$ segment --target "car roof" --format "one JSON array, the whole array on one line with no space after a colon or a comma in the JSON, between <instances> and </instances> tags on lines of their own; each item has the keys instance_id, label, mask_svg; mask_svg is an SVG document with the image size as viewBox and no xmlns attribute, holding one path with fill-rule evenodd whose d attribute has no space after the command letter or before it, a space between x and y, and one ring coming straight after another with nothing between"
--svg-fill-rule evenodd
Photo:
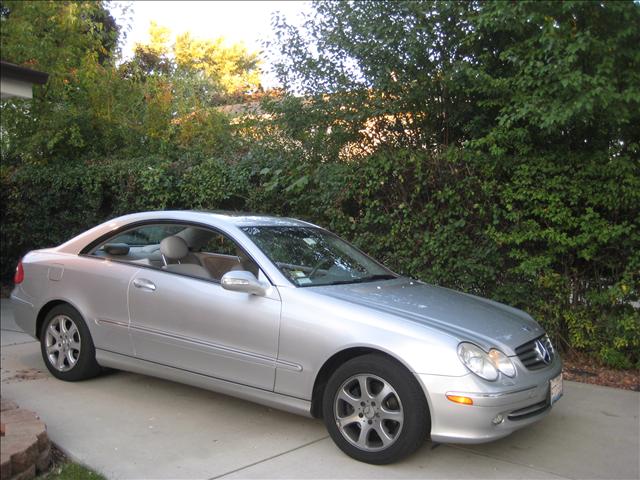
<instances>
[{"instance_id":1,"label":"car roof","mask_svg":"<svg viewBox=\"0 0 640 480\"><path fill-rule=\"evenodd\" d=\"M252 213L228 211L165 210L158 210L128 214L108 221L82 233L57 247L56 250L63 252L76 254L89 244L102 236L125 226L139 222L170 221L177 221L189 223L198 223L217 227L238 228L256 226L281 227L316 227L316 225L297 219Z\"/></svg>"},{"instance_id":2,"label":"car roof","mask_svg":"<svg viewBox=\"0 0 640 480\"><path fill-rule=\"evenodd\" d=\"M254 226L316 226L308 222L288 217L283 217L247 212L217 210L205 210L195 211L185 211L199 214L210 215L218 219L232 224L239 227Z\"/></svg>"},{"instance_id":3,"label":"car roof","mask_svg":"<svg viewBox=\"0 0 640 480\"><path fill-rule=\"evenodd\" d=\"M293 218L268 215L254 213L231 211L180 210L159 210L134 213L128 214L111 220L102 225L110 225L111 227L120 226L141 221L169 221L173 220L189 222L196 222L214 225L222 225L233 226L238 228L252 226L296 226L317 227L314 224Z\"/></svg>"}]
</instances>

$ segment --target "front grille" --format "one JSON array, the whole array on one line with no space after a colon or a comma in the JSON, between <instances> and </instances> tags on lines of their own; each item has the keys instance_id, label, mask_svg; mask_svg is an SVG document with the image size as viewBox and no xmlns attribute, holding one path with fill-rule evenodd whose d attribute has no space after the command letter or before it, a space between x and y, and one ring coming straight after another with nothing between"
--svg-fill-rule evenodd
<instances>
[{"instance_id":1,"label":"front grille","mask_svg":"<svg viewBox=\"0 0 640 480\"><path fill-rule=\"evenodd\" d=\"M542 369L553 361L554 355L554 350L548 335L543 335L520 346L515 349L515 352L519 359L526 368L530 370L535 370Z\"/></svg>"},{"instance_id":2,"label":"front grille","mask_svg":"<svg viewBox=\"0 0 640 480\"><path fill-rule=\"evenodd\" d=\"M549 402L545 400L527 407L513 411L508 414L508 419L514 421L522 420L541 414L549 408Z\"/></svg>"}]
</instances>

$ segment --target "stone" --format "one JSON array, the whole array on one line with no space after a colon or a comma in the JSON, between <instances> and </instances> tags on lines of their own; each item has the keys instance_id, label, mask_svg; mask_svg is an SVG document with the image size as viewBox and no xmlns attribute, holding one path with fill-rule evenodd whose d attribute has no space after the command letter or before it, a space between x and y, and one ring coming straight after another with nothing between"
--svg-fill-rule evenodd
<instances>
[{"instance_id":1,"label":"stone","mask_svg":"<svg viewBox=\"0 0 640 480\"><path fill-rule=\"evenodd\" d=\"M51 463L51 448L49 444L45 450L41 451L37 460L35 464L37 473L42 473L46 471L49 467Z\"/></svg>"},{"instance_id":2,"label":"stone","mask_svg":"<svg viewBox=\"0 0 640 480\"><path fill-rule=\"evenodd\" d=\"M29 468L11 477L11 480L32 480L35 478L36 474L36 469L35 465L31 465Z\"/></svg>"},{"instance_id":3,"label":"stone","mask_svg":"<svg viewBox=\"0 0 640 480\"><path fill-rule=\"evenodd\" d=\"M37 435L38 443L38 448L39 452L42 452L50 447L50 443L46 430L46 425L44 430Z\"/></svg>"},{"instance_id":4,"label":"stone","mask_svg":"<svg viewBox=\"0 0 640 480\"><path fill-rule=\"evenodd\" d=\"M9 439L20 448L17 452L11 455L11 469L14 476L18 473L28 470L31 465L35 467L35 463L38 457L38 453L37 437L30 435L18 435L10 437L4 437L3 440Z\"/></svg>"},{"instance_id":5,"label":"stone","mask_svg":"<svg viewBox=\"0 0 640 480\"><path fill-rule=\"evenodd\" d=\"M14 422L5 424L5 436L14 435L32 435L37 437L46 431L46 427L44 423L39 420L33 419L31 420L27 420L20 422Z\"/></svg>"},{"instance_id":6,"label":"stone","mask_svg":"<svg viewBox=\"0 0 640 480\"><path fill-rule=\"evenodd\" d=\"M10 410L4 411L0 413L0 421L5 424L6 428L11 424L25 421L40 420L35 413L28 410L19 409Z\"/></svg>"},{"instance_id":7,"label":"stone","mask_svg":"<svg viewBox=\"0 0 640 480\"><path fill-rule=\"evenodd\" d=\"M18 408L16 403L0 398L2 408L0 412L0 421L2 433L0 440L0 452L2 457L1 480L29 480L35 478L36 473L46 471L51 463L51 445L46 430L46 426L34 412Z\"/></svg>"},{"instance_id":8,"label":"stone","mask_svg":"<svg viewBox=\"0 0 640 480\"><path fill-rule=\"evenodd\" d=\"M11 423L5 426L5 435L11 436L15 435L18 436L33 436L37 438L38 446L38 450L41 451L45 449L49 444L48 436L46 430L46 425L42 422L38 420L32 420L19 423Z\"/></svg>"},{"instance_id":9,"label":"stone","mask_svg":"<svg viewBox=\"0 0 640 480\"><path fill-rule=\"evenodd\" d=\"M3 450L0 453L0 480L8 479L11 475L11 456L6 454Z\"/></svg>"},{"instance_id":10,"label":"stone","mask_svg":"<svg viewBox=\"0 0 640 480\"><path fill-rule=\"evenodd\" d=\"M5 436L0 439L0 443L2 454L10 457L25 450L31 446L32 444L37 446L37 437L11 436Z\"/></svg>"}]
</instances>

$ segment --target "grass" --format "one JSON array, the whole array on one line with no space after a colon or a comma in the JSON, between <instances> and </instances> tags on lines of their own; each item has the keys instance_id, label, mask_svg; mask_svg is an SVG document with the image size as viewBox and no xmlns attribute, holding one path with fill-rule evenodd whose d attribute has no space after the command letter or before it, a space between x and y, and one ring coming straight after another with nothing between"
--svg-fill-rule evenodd
<instances>
[{"instance_id":1,"label":"grass","mask_svg":"<svg viewBox=\"0 0 640 480\"><path fill-rule=\"evenodd\" d=\"M107 480L103 476L81 465L70 462L67 462L62 464L57 465L51 470L37 479L41 480Z\"/></svg>"}]
</instances>

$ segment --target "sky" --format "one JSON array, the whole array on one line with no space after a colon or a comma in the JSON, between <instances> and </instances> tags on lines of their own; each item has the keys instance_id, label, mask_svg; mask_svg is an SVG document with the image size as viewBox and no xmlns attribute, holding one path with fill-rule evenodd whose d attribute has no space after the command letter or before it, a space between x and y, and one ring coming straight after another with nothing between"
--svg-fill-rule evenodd
<instances>
[{"instance_id":1,"label":"sky","mask_svg":"<svg viewBox=\"0 0 640 480\"><path fill-rule=\"evenodd\" d=\"M174 36L189 31L196 38L216 38L221 36L232 42L244 42L248 49L258 51L262 50L262 42L271 36L271 14L278 11L294 24L300 24L302 12L309 12L311 8L310 2L304 1L138 1L128 2L112 2L111 11L121 25L129 18L130 29L125 42L122 46L123 55L126 59L132 55L134 45L139 42L144 42L148 37L148 28L152 20L160 25L169 27ZM267 75L263 77L263 86L274 86L276 80ZM122 14L123 5L130 7L126 15Z\"/></svg>"}]
</instances>

